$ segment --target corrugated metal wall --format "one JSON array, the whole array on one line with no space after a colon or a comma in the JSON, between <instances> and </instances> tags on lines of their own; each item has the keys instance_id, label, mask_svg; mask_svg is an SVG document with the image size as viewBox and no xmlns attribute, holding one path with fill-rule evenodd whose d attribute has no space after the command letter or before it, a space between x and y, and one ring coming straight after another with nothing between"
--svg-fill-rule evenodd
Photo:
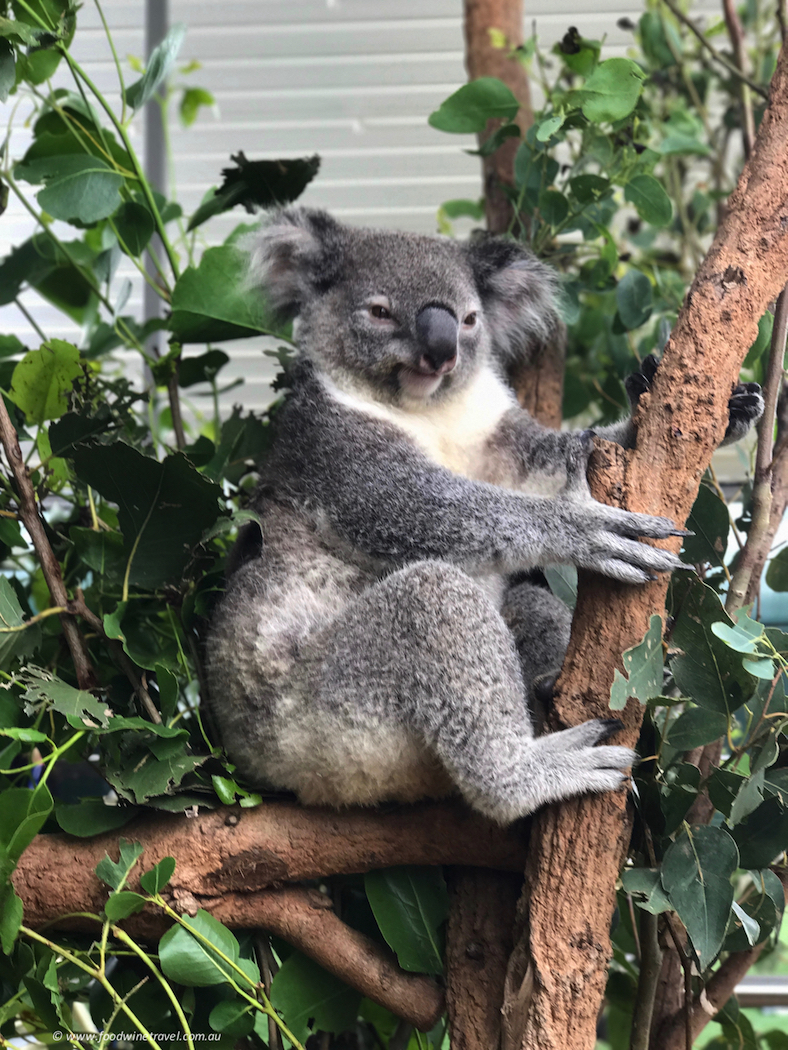
<instances>
[{"instance_id":1,"label":"corrugated metal wall","mask_svg":"<svg viewBox=\"0 0 788 1050\"><path fill-rule=\"evenodd\" d=\"M434 233L436 210L443 200L480 195L478 159L462 151L473 146L473 139L444 135L427 126L426 116L465 81L460 0L226 0L221 4L199 0L170 0L170 18L189 27L179 66L194 58L203 68L185 77L175 74L172 83L206 87L216 97L216 112L202 110L193 127L183 130L173 118L171 137L176 195L188 215L238 149L257 159L321 154L322 172L302 197L303 203L327 208L346 221ZM639 0L608 0L601 6L593 0L534 0L528 6L528 33L533 21L544 45L551 45L574 23L583 36L605 40L605 56L624 53L631 36L615 24L621 16L639 17ZM96 9L89 1L80 10L74 54L111 100L117 100L117 77ZM258 408L267 401L270 364L257 343L229 343L229 377L245 379L245 390L234 390L230 398ZM145 0L105 0L103 6L122 60L130 54L143 58ZM79 341L80 333L55 310L29 291L22 298L46 334ZM0 222L0 255L32 233L31 219L15 198ZM38 338L15 306L0 307L0 332L15 332L30 345L37 345ZM238 210L213 220L199 232L205 243L221 241L247 214ZM20 156L29 140L23 105L12 117L13 97L5 109L15 125L10 143L14 156ZM132 277L133 291L127 310L142 311L141 281L128 265L117 278ZM135 124L134 145L142 150L142 130ZM59 70L56 83L68 85L68 76ZM128 81L137 78L123 61Z\"/></svg>"}]
</instances>

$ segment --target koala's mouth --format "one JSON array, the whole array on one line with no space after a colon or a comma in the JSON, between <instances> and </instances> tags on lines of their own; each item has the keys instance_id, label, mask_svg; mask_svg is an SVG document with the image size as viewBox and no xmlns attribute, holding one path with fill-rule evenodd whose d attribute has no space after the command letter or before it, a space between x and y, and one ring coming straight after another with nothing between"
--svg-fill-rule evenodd
<instances>
[{"instance_id":1,"label":"koala's mouth","mask_svg":"<svg viewBox=\"0 0 788 1050\"><path fill-rule=\"evenodd\" d=\"M403 365L399 372L399 380L401 389L411 396L424 398L428 397L436 391L441 384L445 376L453 370L456 364L457 358L453 357L450 361L445 361L437 368L431 368L426 364L417 367Z\"/></svg>"}]
</instances>

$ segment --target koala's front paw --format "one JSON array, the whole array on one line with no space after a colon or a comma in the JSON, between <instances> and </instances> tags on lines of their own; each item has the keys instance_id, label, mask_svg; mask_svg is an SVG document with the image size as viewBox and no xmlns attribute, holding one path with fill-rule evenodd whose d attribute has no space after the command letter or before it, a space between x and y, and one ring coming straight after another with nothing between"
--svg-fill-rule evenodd
<instances>
[{"instance_id":1,"label":"koala's front paw","mask_svg":"<svg viewBox=\"0 0 788 1050\"><path fill-rule=\"evenodd\" d=\"M659 364L659 360L655 354L650 354L641 362L639 371L628 376L625 381L625 388L632 410L636 407L642 394L649 391Z\"/></svg>"},{"instance_id":2,"label":"koala's front paw","mask_svg":"<svg viewBox=\"0 0 788 1050\"><path fill-rule=\"evenodd\" d=\"M764 410L764 401L760 384L754 383L739 384L735 387L729 402L729 420L723 444L732 443L742 438L759 420Z\"/></svg>"}]
</instances>

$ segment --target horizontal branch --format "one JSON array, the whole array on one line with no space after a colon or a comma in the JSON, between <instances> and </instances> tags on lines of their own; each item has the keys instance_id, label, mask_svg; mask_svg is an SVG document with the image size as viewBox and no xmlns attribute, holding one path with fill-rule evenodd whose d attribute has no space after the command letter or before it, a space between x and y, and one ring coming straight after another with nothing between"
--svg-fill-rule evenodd
<instances>
[{"instance_id":1,"label":"horizontal branch","mask_svg":"<svg viewBox=\"0 0 788 1050\"><path fill-rule=\"evenodd\" d=\"M136 819L123 830L85 840L62 834L39 835L24 853L12 879L24 906L26 924L32 928L92 929L94 920L73 913L101 913L109 891L92 872L105 853L116 859L119 836L142 842L144 853L128 884L135 889L139 875L166 856L175 857L177 867L165 893L179 913L193 914L202 907L231 928L263 928L282 937L350 985L423 1031L433 1027L443 1010L443 992L428 978L403 972L390 953L344 923L331 911L329 900L316 892L281 884L341 873L358 873L399 864L460 864L519 872L525 865L525 835L522 823L503 830L457 803L391 807L388 811L306 809L291 802L274 801L253 809L225 808L186 820L182 815L148 815ZM170 924L162 914L150 907L123 922L128 932L156 941Z\"/></svg>"}]
</instances>

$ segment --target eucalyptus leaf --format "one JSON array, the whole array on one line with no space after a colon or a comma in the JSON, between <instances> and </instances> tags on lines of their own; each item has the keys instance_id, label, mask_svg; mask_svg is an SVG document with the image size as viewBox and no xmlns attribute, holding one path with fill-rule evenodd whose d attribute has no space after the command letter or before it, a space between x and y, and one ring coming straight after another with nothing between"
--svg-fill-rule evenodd
<instances>
[{"instance_id":1,"label":"eucalyptus leaf","mask_svg":"<svg viewBox=\"0 0 788 1050\"><path fill-rule=\"evenodd\" d=\"M630 330L638 328L648 320L653 310L653 296L651 283L645 274L634 268L630 268L618 284L616 290L616 301L618 312L625 329Z\"/></svg>"},{"instance_id":2,"label":"eucalyptus leaf","mask_svg":"<svg viewBox=\"0 0 788 1050\"><path fill-rule=\"evenodd\" d=\"M660 694L662 690L663 675L662 619L656 614L651 616L648 629L641 642L624 652L622 658L627 678L616 668L610 695L610 707L614 710L622 710L631 696L643 703Z\"/></svg>"},{"instance_id":3,"label":"eucalyptus leaf","mask_svg":"<svg viewBox=\"0 0 788 1050\"><path fill-rule=\"evenodd\" d=\"M624 195L626 200L634 205L640 217L655 226L665 226L671 221L673 213L671 201L662 185L651 174L640 174L634 176L625 186Z\"/></svg>"},{"instance_id":4,"label":"eucalyptus leaf","mask_svg":"<svg viewBox=\"0 0 788 1050\"><path fill-rule=\"evenodd\" d=\"M625 58L610 58L598 64L577 94L580 99L583 113L588 120L595 123L602 123L620 120L628 115L635 107L641 94L645 77L643 70L632 60Z\"/></svg>"},{"instance_id":5,"label":"eucalyptus leaf","mask_svg":"<svg viewBox=\"0 0 788 1050\"><path fill-rule=\"evenodd\" d=\"M322 969L319 965L297 951L293 951L284 962L272 981L270 997L272 1004L281 1014L288 1027L299 1041L304 1043L311 1028L336 1034L354 1027L361 999L361 995L338 978Z\"/></svg>"},{"instance_id":6,"label":"eucalyptus leaf","mask_svg":"<svg viewBox=\"0 0 788 1050\"><path fill-rule=\"evenodd\" d=\"M443 878L438 868L413 866L391 868L369 872L365 876L364 883L368 899L381 931L387 942L394 950L403 969L420 973L440 974L443 970L443 927L448 915L448 895Z\"/></svg>"},{"instance_id":7,"label":"eucalyptus leaf","mask_svg":"<svg viewBox=\"0 0 788 1050\"><path fill-rule=\"evenodd\" d=\"M159 959L162 971L169 979L187 987L203 987L238 978L232 964L238 964L240 957L238 941L232 932L201 908L194 917L183 916L183 925L174 925L162 937L159 944Z\"/></svg>"},{"instance_id":8,"label":"eucalyptus leaf","mask_svg":"<svg viewBox=\"0 0 788 1050\"><path fill-rule=\"evenodd\" d=\"M727 546L727 539L730 528L730 518L727 506L708 485L701 484L687 524L688 529L695 535L685 536L681 556L682 560L690 564L707 563L715 566L722 565Z\"/></svg>"},{"instance_id":9,"label":"eucalyptus leaf","mask_svg":"<svg viewBox=\"0 0 788 1050\"><path fill-rule=\"evenodd\" d=\"M57 419L68 410L68 396L72 390L75 379L82 375L79 350L73 345L60 339L53 339L42 344L41 349L29 351L16 366L13 374L10 397L25 413L29 421L40 424L46 420Z\"/></svg>"},{"instance_id":10,"label":"eucalyptus leaf","mask_svg":"<svg viewBox=\"0 0 788 1050\"><path fill-rule=\"evenodd\" d=\"M139 109L149 101L168 75L178 55L186 33L186 27L180 23L176 23L170 28L162 42L151 52L144 75L125 90L125 101L134 110Z\"/></svg>"},{"instance_id":11,"label":"eucalyptus leaf","mask_svg":"<svg viewBox=\"0 0 788 1050\"><path fill-rule=\"evenodd\" d=\"M445 132L474 134L484 131L488 121L494 119L513 121L520 107L519 102L510 89L499 79L492 77L481 77L466 84L444 101L438 109L429 115L428 122L432 127Z\"/></svg>"},{"instance_id":12,"label":"eucalyptus leaf","mask_svg":"<svg viewBox=\"0 0 788 1050\"><path fill-rule=\"evenodd\" d=\"M707 826L693 826L668 847L661 866L661 882L686 929L702 970L706 969L716 957L722 946L734 897L732 876L739 864L739 852L731 835L722 828Z\"/></svg>"}]
</instances>

